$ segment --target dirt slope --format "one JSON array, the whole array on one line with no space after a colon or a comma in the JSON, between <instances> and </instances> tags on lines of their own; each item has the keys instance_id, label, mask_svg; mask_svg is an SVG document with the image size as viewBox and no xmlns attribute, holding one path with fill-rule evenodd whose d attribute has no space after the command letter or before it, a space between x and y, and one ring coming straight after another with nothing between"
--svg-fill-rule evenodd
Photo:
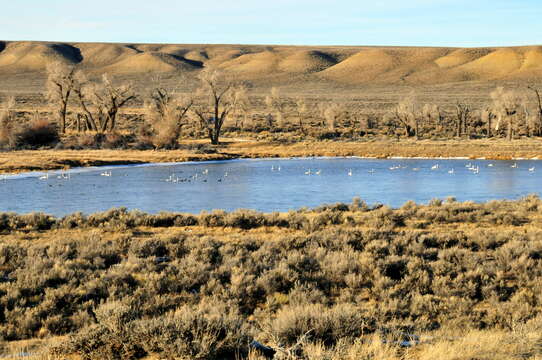
<instances>
[{"instance_id":1,"label":"dirt slope","mask_svg":"<svg viewBox=\"0 0 542 360\"><path fill-rule=\"evenodd\" d=\"M92 72L107 72L111 74L130 74L134 76L156 72L165 73L184 73L192 76L205 66L215 66L240 78L257 81L263 79L297 79L295 76L340 84L395 84L416 85L439 84L469 81L530 80L537 81L542 79L542 46L495 48L434 48L412 47L317 47L220 45L132 44L16 42L0 41L0 74L23 74L31 72L43 72L48 63L59 60L78 65Z\"/></svg>"}]
</instances>

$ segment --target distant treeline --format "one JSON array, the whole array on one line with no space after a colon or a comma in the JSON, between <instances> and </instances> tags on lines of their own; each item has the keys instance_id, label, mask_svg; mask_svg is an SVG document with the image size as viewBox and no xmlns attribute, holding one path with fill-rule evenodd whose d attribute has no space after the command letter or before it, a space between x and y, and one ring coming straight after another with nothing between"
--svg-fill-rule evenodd
<instances>
[{"instance_id":1,"label":"distant treeline","mask_svg":"<svg viewBox=\"0 0 542 360\"><path fill-rule=\"evenodd\" d=\"M354 102L342 102L282 96L278 88L272 88L270 93L263 98L250 94L250 83L235 81L216 69L206 68L199 75L201 87L192 93L179 93L163 86L159 76L152 80L149 93L137 94L134 86L128 82L118 83L106 75L99 79L91 79L75 66L59 62L48 65L46 89L49 113L35 112L24 122L17 115L15 98L6 99L0 110L0 147L9 149L54 146L61 148L136 148L140 149L175 148L183 138L207 138L216 145L224 133L266 136L281 140L326 139L351 139L380 136L422 139L479 138L505 137L509 140L522 137L542 137L542 102L539 89L528 85L522 90L508 90L500 86L490 93L490 101L484 106L475 109L468 101L458 102L453 106L444 108L433 104L419 101L415 90L385 112L377 114L367 114L362 107ZM139 113L123 119L132 123L119 126L121 109L136 102L145 104Z\"/></svg>"}]
</instances>

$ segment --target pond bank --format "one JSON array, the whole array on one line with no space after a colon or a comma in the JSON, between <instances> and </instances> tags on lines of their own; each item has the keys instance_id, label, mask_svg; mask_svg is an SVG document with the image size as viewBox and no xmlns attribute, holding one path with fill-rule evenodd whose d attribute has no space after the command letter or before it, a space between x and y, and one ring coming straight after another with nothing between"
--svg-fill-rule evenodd
<instances>
[{"instance_id":1,"label":"pond bank","mask_svg":"<svg viewBox=\"0 0 542 360\"><path fill-rule=\"evenodd\" d=\"M542 159L542 141L533 139L508 142L502 139L488 140L450 140L442 141L424 140L420 141L404 140L379 140L362 142L310 141L287 144L276 142L249 140L235 141L226 141L220 146L205 145L203 149L195 147L206 143L199 140L182 143L186 149L157 151L151 150L38 150L29 150L5 152L0 152L0 173L14 173L34 171L66 169L77 167L194 161L223 160L242 158L273 158L290 157L333 156L342 157L353 156L382 159L389 158L456 158L506 160L521 159Z\"/></svg>"}]
</instances>

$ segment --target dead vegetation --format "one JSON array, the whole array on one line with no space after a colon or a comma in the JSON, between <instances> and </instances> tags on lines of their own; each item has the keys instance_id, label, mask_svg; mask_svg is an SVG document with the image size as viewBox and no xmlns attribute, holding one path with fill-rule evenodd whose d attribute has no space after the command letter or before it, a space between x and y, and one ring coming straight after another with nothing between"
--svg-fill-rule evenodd
<instances>
[{"instance_id":1,"label":"dead vegetation","mask_svg":"<svg viewBox=\"0 0 542 360\"><path fill-rule=\"evenodd\" d=\"M435 200L426 206L410 202L395 210L380 205L369 206L357 198L350 204L327 205L316 209L267 214L242 209L231 213L216 211L198 215L163 213L152 215L120 209L90 215L74 214L59 219L42 214L0 214L0 230L3 240L0 246L0 335L5 342L36 338L50 339L50 352L61 357L72 353L88 359L141 358L149 355L192 359L257 358L256 352L248 353L252 338L277 350L276 359L342 359L346 358L403 359L430 359L438 353L441 359L494 358L496 348L503 358L539 358L540 324L542 239L540 209L542 203L538 197L530 196L518 201L495 201L482 204ZM421 343L409 349L400 346L405 337L419 336ZM58 336L69 336L60 342L52 340Z\"/></svg>"},{"instance_id":2,"label":"dead vegetation","mask_svg":"<svg viewBox=\"0 0 542 360\"><path fill-rule=\"evenodd\" d=\"M59 130L59 141L41 146L64 148L101 148L122 147L141 149L177 148L183 140L207 138L213 144L220 143L220 137L255 139L287 143L309 140L363 141L385 137L430 140L501 138L512 140L541 137L542 133L542 114L539 89L534 77L539 50L535 47L507 49L438 49L404 48L398 49L332 48L323 50L282 47L247 47L236 52L235 47L164 46L160 45L66 44L9 43L0 56L0 77L10 79L3 69L12 69L15 75L24 67L46 75L42 87L46 96L28 101L27 94L19 90L12 113L11 125L2 125L2 147L6 149L33 148L37 145L13 142L16 125L28 122L36 110ZM169 98L182 99L180 108L192 104L179 121L168 120L156 102L156 86L151 90L147 78L152 75L165 79L158 87ZM530 68L513 70L515 75L524 75L508 82L487 78L501 60L512 60L523 57ZM17 84L6 81L2 92L9 95ZM436 63L438 69L420 71L427 61ZM467 93L463 84L475 84L469 80L482 81ZM106 134L122 140L105 142ZM35 54L34 63L27 63L29 53ZM435 87L441 81L452 81L444 87ZM8 61L22 56L21 63ZM48 99L46 108L39 102ZM140 73L147 65L146 76ZM132 67L135 73L125 72Z\"/></svg>"}]
</instances>

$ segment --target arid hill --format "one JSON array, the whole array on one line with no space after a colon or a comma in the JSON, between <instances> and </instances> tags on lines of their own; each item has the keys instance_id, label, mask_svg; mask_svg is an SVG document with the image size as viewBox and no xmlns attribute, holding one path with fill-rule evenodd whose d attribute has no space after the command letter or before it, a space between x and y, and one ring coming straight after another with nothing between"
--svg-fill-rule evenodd
<instances>
[{"instance_id":1,"label":"arid hill","mask_svg":"<svg viewBox=\"0 0 542 360\"><path fill-rule=\"evenodd\" d=\"M352 46L279 46L253 45L199 45L29 42L25 41L0 41L0 101L7 96L16 95L18 108L31 110L46 103L43 94L45 87L45 70L48 63L57 60L75 64L92 77L106 73L120 81L128 81L136 86L141 102L159 77L161 85L182 92L192 92L200 85L197 76L203 67L212 66L219 68L237 80L246 81L252 95L261 99L269 93L271 87L279 87L282 95L292 98L305 97L311 103L330 100L355 102L364 108L367 113L385 111L414 90L421 102L434 103L447 108L453 107L458 101L467 102L475 107L481 107L489 101L489 95L498 85L527 92L527 84L542 88L542 46L487 48L384 47Z\"/></svg>"},{"instance_id":2,"label":"arid hill","mask_svg":"<svg viewBox=\"0 0 542 360\"><path fill-rule=\"evenodd\" d=\"M498 48L365 47L303 47L281 46L205 45L115 44L85 43L0 42L0 74L43 71L49 61L60 60L80 65L90 71L124 75L129 74L134 75L155 72L165 73L178 72L193 73L208 65L219 67L244 79L256 81L271 77L300 75L347 84L379 83L384 84L408 84L415 85L471 81L541 79L542 75L542 46Z\"/></svg>"}]
</instances>

